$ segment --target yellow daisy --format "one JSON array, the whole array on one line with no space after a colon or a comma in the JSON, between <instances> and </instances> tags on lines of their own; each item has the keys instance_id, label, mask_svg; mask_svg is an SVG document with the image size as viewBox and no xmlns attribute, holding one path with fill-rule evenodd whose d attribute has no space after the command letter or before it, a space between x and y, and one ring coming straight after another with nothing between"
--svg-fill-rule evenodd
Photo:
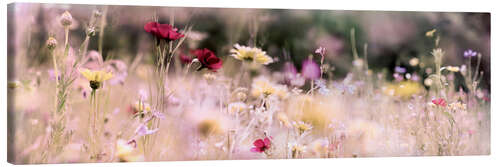
<instances>
[{"instance_id":1,"label":"yellow daisy","mask_svg":"<svg viewBox=\"0 0 500 167\"><path fill-rule=\"evenodd\" d=\"M112 73L111 72L99 71L92 71L88 69L86 69L79 72L90 82L90 87L95 90L96 89L100 88L102 83L103 82L113 77Z\"/></svg>"},{"instance_id":2,"label":"yellow daisy","mask_svg":"<svg viewBox=\"0 0 500 167\"><path fill-rule=\"evenodd\" d=\"M259 79L255 79L252 85L252 90L251 94L255 97L259 97L261 96L266 97L275 93L276 91L276 89L272 83L268 80L264 78L257 78Z\"/></svg>"},{"instance_id":3,"label":"yellow daisy","mask_svg":"<svg viewBox=\"0 0 500 167\"><path fill-rule=\"evenodd\" d=\"M303 134L303 133L312 129L313 128L311 124L306 123L302 121L298 121L300 122L293 122L292 125L298 130L299 134Z\"/></svg>"},{"instance_id":4,"label":"yellow daisy","mask_svg":"<svg viewBox=\"0 0 500 167\"><path fill-rule=\"evenodd\" d=\"M233 49L230 50L231 56L239 60L244 61L254 62L260 64L266 65L273 62L272 58L266 54L266 52L261 50L260 48L244 46L238 45L240 44L235 44Z\"/></svg>"},{"instance_id":5,"label":"yellow daisy","mask_svg":"<svg viewBox=\"0 0 500 167\"><path fill-rule=\"evenodd\" d=\"M143 161L144 159L145 158L141 155L135 154L134 151L134 147L130 144L128 143L124 140L121 139L117 141L116 148L116 156L119 160L121 162L126 162Z\"/></svg>"}]
</instances>

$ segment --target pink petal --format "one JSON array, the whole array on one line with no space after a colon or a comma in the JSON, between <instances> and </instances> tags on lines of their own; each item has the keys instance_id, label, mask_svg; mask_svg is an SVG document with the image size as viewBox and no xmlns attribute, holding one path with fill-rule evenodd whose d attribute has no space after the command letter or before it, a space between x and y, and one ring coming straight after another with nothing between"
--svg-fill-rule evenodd
<instances>
[{"instance_id":1,"label":"pink petal","mask_svg":"<svg viewBox=\"0 0 500 167\"><path fill-rule=\"evenodd\" d=\"M265 144L265 142L261 139L257 139L259 140L254 141L253 145L259 148L263 147Z\"/></svg>"}]
</instances>

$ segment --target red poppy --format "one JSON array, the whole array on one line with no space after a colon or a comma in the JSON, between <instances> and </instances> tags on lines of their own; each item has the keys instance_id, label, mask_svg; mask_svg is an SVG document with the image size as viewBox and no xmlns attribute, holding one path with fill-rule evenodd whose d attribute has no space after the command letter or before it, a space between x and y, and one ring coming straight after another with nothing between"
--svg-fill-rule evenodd
<instances>
[{"instance_id":1,"label":"red poppy","mask_svg":"<svg viewBox=\"0 0 500 167\"><path fill-rule=\"evenodd\" d=\"M176 40L180 38L184 37L184 34L179 33L177 28L175 28L168 24L161 24L157 22L149 22L144 25L144 27L145 31L152 34L153 35L160 39L164 39L168 41Z\"/></svg>"},{"instance_id":2,"label":"red poppy","mask_svg":"<svg viewBox=\"0 0 500 167\"><path fill-rule=\"evenodd\" d=\"M194 54L202 65L198 70L200 70L204 68L207 68L211 70L215 71L221 68L222 66L222 61L220 58L216 57L214 53L208 49L206 48L202 49L198 49L190 52L193 54Z\"/></svg>"},{"instance_id":3,"label":"red poppy","mask_svg":"<svg viewBox=\"0 0 500 167\"><path fill-rule=\"evenodd\" d=\"M438 106L440 106L445 107L446 105L446 101L444 99L440 98L438 99L436 99L432 100L432 103Z\"/></svg>"},{"instance_id":4,"label":"red poppy","mask_svg":"<svg viewBox=\"0 0 500 167\"><path fill-rule=\"evenodd\" d=\"M252 153L253 152L256 152L261 153L265 151L271 147L271 142L269 138L267 137L263 139L258 139L254 141L253 145L255 146L251 148Z\"/></svg>"}]
</instances>

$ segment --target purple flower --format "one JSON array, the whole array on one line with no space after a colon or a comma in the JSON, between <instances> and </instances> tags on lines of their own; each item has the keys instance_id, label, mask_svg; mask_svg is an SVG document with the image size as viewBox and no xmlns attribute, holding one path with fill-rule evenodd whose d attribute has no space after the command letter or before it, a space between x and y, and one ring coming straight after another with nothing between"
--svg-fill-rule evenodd
<instances>
[{"instance_id":1,"label":"purple flower","mask_svg":"<svg viewBox=\"0 0 500 167\"><path fill-rule=\"evenodd\" d=\"M397 73L394 73L393 76L394 77L396 81L401 81L405 78L403 76Z\"/></svg>"},{"instance_id":2,"label":"purple flower","mask_svg":"<svg viewBox=\"0 0 500 167\"><path fill-rule=\"evenodd\" d=\"M164 114L162 114L162 113L155 110L152 112L152 116L162 120L165 118Z\"/></svg>"},{"instance_id":3,"label":"purple flower","mask_svg":"<svg viewBox=\"0 0 500 167\"><path fill-rule=\"evenodd\" d=\"M48 70L49 78L51 80L55 80L56 76L55 75L55 71L53 69L49 69L51 70ZM57 77L58 80L62 79L60 77L60 73Z\"/></svg>"},{"instance_id":4,"label":"purple flower","mask_svg":"<svg viewBox=\"0 0 500 167\"><path fill-rule=\"evenodd\" d=\"M474 57L477 56L478 53L477 52L472 50L473 49L469 49L465 51L464 52L464 57L466 58L470 57Z\"/></svg>"},{"instance_id":5,"label":"purple flower","mask_svg":"<svg viewBox=\"0 0 500 167\"><path fill-rule=\"evenodd\" d=\"M135 133L137 136L138 137L139 137L152 134L158 131L158 129L150 130L148 129L146 125L142 124L136 129Z\"/></svg>"},{"instance_id":6,"label":"purple flower","mask_svg":"<svg viewBox=\"0 0 500 167\"><path fill-rule=\"evenodd\" d=\"M306 60L302 63L302 72L301 70L302 75L305 79L309 79L314 80L319 78L320 76L321 71L319 65L312 60L312 58L310 58Z\"/></svg>"},{"instance_id":7,"label":"purple flower","mask_svg":"<svg viewBox=\"0 0 500 167\"><path fill-rule=\"evenodd\" d=\"M414 81L420 81L420 76L418 74L414 73L411 75L411 80Z\"/></svg>"},{"instance_id":8,"label":"purple flower","mask_svg":"<svg viewBox=\"0 0 500 167\"><path fill-rule=\"evenodd\" d=\"M395 68L395 72L400 73L405 73L406 71L407 70L403 67L397 66Z\"/></svg>"}]
</instances>

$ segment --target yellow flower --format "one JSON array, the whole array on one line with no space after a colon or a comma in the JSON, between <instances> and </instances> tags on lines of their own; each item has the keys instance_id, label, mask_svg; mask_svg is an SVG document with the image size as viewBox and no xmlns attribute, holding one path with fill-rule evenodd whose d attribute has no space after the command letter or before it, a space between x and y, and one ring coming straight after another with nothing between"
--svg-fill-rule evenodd
<instances>
[{"instance_id":1,"label":"yellow flower","mask_svg":"<svg viewBox=\"0 0 500 167\"><path fill-rule=\"evenodd\" d=\"M128 144L125 140L121 140L121 139L117 141L116 148L116 157L122 162L142 161L144 160L144 157L133 153L134 147L130 144Z\"/></svg>"},{"instance_id":2,"label":"yellow flower","mask_svg":"<svg viewBox=\"0 0 500 167\"><path fill-rule=\"evenodd\" d=\"M271 83L268 79L263 77L259 77L253 81L252 86L251 95L255 97L267 97L271 95L277 96L278 98L283 100L284 99L288 98L289 96L288 88L284 85L274 84L276 83Z\"/></svg>"},{"instance_id":3,"label":"yellow flower","mask_svg":"<svg viewBox=\"0 0 500 167\"><path fill-rule=\"evenodd\" d=\"M292 123L294 127L298 130L299 134L303 134L303 133L312 129L312 125L304 122L302 121L298 121L300 122L294 122Z\"/></svg>"},{"instance_id":4,"label":"yellow flower","mask_svg":"<svg viewBox=\"0 0 500 167\"><path fill-rule=\"evenodd\" d=\"M265 51L263 51L259 48L254 47L242 46L238 44L233 45L235 48L230 50L231 56L239 60L244 61L254 62L260 64L266 65L273 62L272 58L267 55Z\"/></svg>"},{"instance_id":5,"label":"yellow flower","mask_svg":"<svg viewBox=\"0 0 500 167\"><path fill-rule=\"evenodd\" d=\"M450 104L449 105L448 107L453 110L458 111L456 110L461 110L465 111L467 109L467 105L463 103L459 102L454 102Z\"/></svg>"},{"instance_id":6,"label":"yellow flower","mask_svg":"<svg viewBox=\"0 0 500 167\"><path fill-rule=\"evenodd\" d=\"M273 84L268 80L264 78L257 78L259 79L255 79L252 85L252 90L251 94L255 97L259 97L262 96L266 97L275 93L276 90Z\"/></svg>"},{"instance_id":7,"label":"yellow flower","mask_svg":"<svg viewBox=\"0 0 500 167\"><path fill-rule=\"evenodd\" d=\"M86 69L82 71L79 72L90 82L90 87L95 90L101 87L101 83L113 77L112 73L111 72L99 71L92 71L88 69Z\"/></svg>"},{"instance_id":8,"label":"yellow flower","mask_svg":"<svg viewBox=\"0 0 500 167\"><path fill-rule=\"evenodd\" d=\"M460 68L456 66L448 66L447 65L446 70L453 72L459 72L460 70Z\"/></svg>"}]
</instances>

